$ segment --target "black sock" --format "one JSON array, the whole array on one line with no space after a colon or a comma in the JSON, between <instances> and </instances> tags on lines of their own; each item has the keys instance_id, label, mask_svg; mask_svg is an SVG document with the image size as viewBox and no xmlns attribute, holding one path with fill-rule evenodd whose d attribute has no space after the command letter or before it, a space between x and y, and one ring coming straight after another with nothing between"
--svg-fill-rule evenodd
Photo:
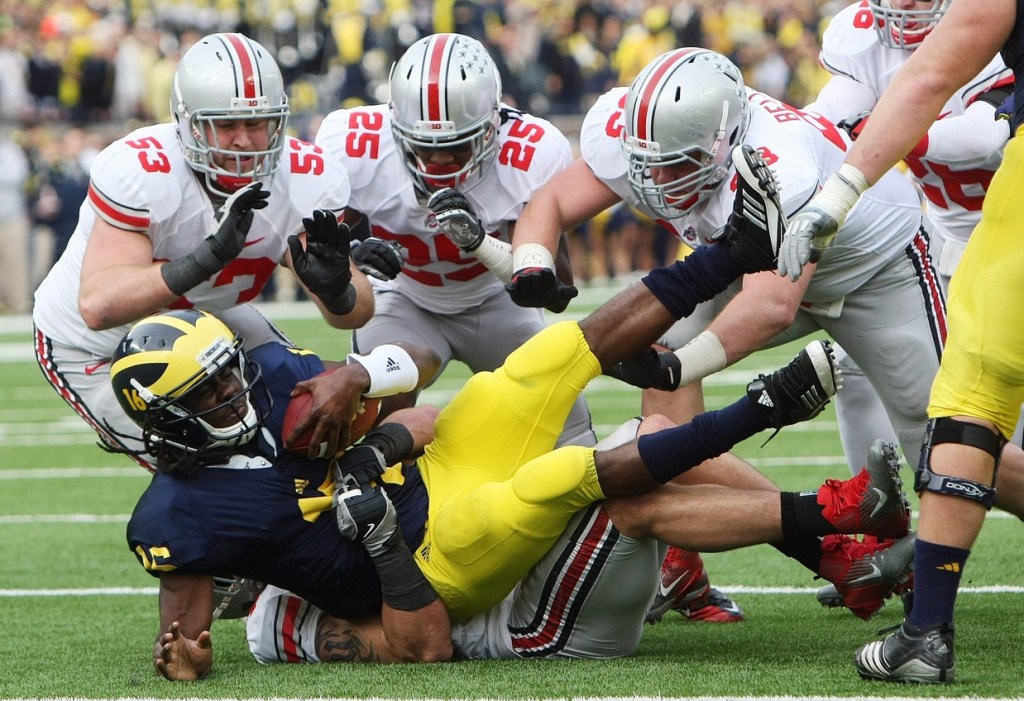
<instances>
[{"instance_id":1,"label":"black sock","mask_svg":"<svg viewBox=\"0 0 1024 701\"><path fill-rule=\"evenodd\" d=\"M812 491L793 493L793 512L797 533L818 536L837 533L836 528L823 516L823 507L817 502L817 490Z\"/></svg>"},{"instance_id":2,"label":"black sock","mask_svg":"<svg viewBox=\"0 0 1024 701\"><path fill-rule=\"evenodd\" d=\"M654 480L660 483L664 483L707 460L728 451L735 444L768 427L767 419L759 408L747 398L743 398L728 407L698 415L690 423L642 436L638 440L637 445L642 461Z\"/></svg>"},{"instance_id":3,"label":"black sock","mask_svg":"<svg viewBox=\"0 0 1024 701\"><path fill-rule=\"evenodd\" d=\"M770 544L783 554L797 561L812 572L817 573L820 568L820 563L822 556L820 538L805 534L787 538L782 542Z\"/></svg>"}]
</instances>

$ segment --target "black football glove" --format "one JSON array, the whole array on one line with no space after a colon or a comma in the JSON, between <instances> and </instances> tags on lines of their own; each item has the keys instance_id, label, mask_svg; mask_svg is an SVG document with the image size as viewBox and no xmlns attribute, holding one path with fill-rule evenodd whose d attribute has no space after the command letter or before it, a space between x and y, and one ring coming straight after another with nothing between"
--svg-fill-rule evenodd
<instances>
[{"instance_id":1,"label":"black football glove","mask_svg":"<svg viewBox=\"0 0 1024 701\"><path fill-rule=\"evenodd\" d=\"M312 218L303 218L302 222L306 232L306 245L304 249L298 236L292 235L288 240L294 271L298 278L312 293L316 295L331 313L341 315L347 314L354 308L356 293L351 283L351 272L349 262L350 230L347 225L338 221L336 216L331 210L319 209L313 212Z\"/></svg>"},{"instance_id":2,"label":"black football glove","mask_svg":"<svg viewBox=\"0 0 1024 701\"><path fill-rule=\"evenodd\" d=\"M617 364L606 370L603 374L620 380L628 384L644 389L651 388L662 391L673 391L679 387L681 365L678 355L671 351L658 351L653 348L647 348L636 355Z\"/></svg>"},{"instance_id":3,"label":"black football glove","mask_svg":"<svg viewBox=\"0 0 1024 701\"><path fill-rule=\"evenodd\" d=\"M427 207L434 213L440 229L458 246L464 251L471 252L479 247L485 235L483 228L472 207L464 195L453 188L445 188L432 194L427 203Z\"/></svg>"},{"instance_id":4,"label":"black football glove","mask_svg":"<svg viewBox=\"0 0 1024 701\"><path fill-rule=\"evenodd\" d=\"M167 262L161 268L162 277L170 290L176 294L181 295L207 280L236 258L242 250L254 218L253 210L265 208L270 192L264 189L261 182L254 181L232 194L221 207L216 218L216 228L189 254Z\"/></svg>"},{"instance_id":5,"label":"black football glove","mask_svg":"<svg viewBox=\"0 0 1024 701\"><path fill-rule=\"evenodd\" d=\"M365 274L382 281L393 280L401 271L404 264L404 257L401 246L398 242L372 236L356 244L350 250L350 255L357 268Z\"/></svg>"},{"instance_id":6,"label":"black football glove","mask_svg":"<svg viewBox=\"0 0 1024 701\"><path fill-rule=\"evenodd\" d=\"M577 296L579 292L575 286L562 283L557 277L554 270L544 267L527 267L514 272L510 283L506 284L506 289L515 303L523 307L545 307L556 313L563 311L568 305L569 301Z\"/></svg>"}]
</instances>

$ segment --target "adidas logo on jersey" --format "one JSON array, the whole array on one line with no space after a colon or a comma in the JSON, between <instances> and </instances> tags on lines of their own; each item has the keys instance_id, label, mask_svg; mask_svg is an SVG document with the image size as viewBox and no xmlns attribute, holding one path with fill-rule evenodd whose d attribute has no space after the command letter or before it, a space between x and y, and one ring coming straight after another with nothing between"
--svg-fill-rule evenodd
<instances>
[{"instance_id":1,"label":"adidas logo on jersey","mask_svg":"<svg viewBox=\"0 0 1024 701\"><path fill-rule=\"evenodd\" d=\"M389 357L386 364L385 371L387 373L397 371L401 369L399 362L395 358Z\"/></svg>"}]
</instances>

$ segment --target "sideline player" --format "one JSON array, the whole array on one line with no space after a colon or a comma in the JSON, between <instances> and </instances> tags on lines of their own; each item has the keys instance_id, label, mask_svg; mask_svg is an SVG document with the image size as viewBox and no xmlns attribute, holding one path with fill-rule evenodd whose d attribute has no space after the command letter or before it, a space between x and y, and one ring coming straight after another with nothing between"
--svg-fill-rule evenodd
<instances>
[{"instance_id":1,"label":"sideline player","mask_svg":"<svg viewBox=\"0 0 1024 701\"><path fill-rule=\"evenodd\" d=\"M705 49L685 48L665 53L649 63L629 88L615 88L598 99L585 118L581 138L581 158L542 188L522 214L512 254L520 259L527 251L549 259L557 233L624 199L648 213L692 247L710 244L733 210L737 165L731 158L733 148L741 143L757 149L775 172L782 198L782 210L771 214L784 227L784 214L800 207L839 164L850 143L848 136L823 117L799 111L744 85L739 69L722 55ZM751 274L674 326L659 342L676 351L659 356L667 372L657 388L685 390L645 392L643 414L660 413L681 424L703 409L700 380L765 346L786 342L824 329L886 388L882 396L906 455L913 460L919 453L924 431L924 402L938 361L944 330L944 305L928 259L922 211L914 187L895 170L874 187L840 232L842 243L796 286L771 274ZM543 302L557 287L546 263L517 268L512 285L512 296L527 303ZM656 601L654 610L676 606L670 591ZM670 557L663 572L664 583L677 577Z\"/></svg>"},{"instance_id":2,"label":"sideline player","mask_svg":"<svg viewBox=\"0 0 1024 701\"><path fill-rule=\"evenodd\" d=\"M1015 137L1006 145L1003 160L989 188L978 225L952 279L949 294L949 336L928 405L929 433L914 485L921 497L919 536L915 548L915 597L907 618L895 633L861 647L854 660L861 677L891 681L947 683L956 677L953 614L957 591L971 548L995 499L1019 499L1024 490L1015 484L1005 484L999 468L999 457L1020 416L1024 393L1021 326L1016 319L1016 302L1024 298L1020 273L1022 248L1016 234L1022 217L1019 178L1022 167L1021 140ZM950 96L975 75L999 52L1010 58L1016 80L1014 129L1023 121L1020 17L1024 11L1024 2L1013 0L957 0L889 85L845 162L825 183L821 191L793 218L779 257L779 275L799 280L806 264L827 254L840 225L870 184L917 145Z\"/></svg>"}]
</instances>

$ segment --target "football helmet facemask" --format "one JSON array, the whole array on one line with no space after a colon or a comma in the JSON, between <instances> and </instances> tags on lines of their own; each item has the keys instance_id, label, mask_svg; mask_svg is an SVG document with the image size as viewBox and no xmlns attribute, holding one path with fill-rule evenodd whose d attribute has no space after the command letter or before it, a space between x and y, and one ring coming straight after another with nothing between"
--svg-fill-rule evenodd
<instances>
[{"instance_id":1,"label":"football helmet facemask","mask_svg":"<svg viewBox=\"0 0 1024 701\"><path fill-rule=\"evenodd\" d=\"M124 411L141 428L146 449L159 456L165 447L200 458L208 451L242 445L251 440L265 419L270 405L269 398L262 402L264 409L259 411L251 393L256 387L266 392L258 365L249 363L240 339L221 321L208 313L196 310L174 310L148 317L137 323L130 329L113 354L110 375L113 391ZM208 408L200 409L190 408L206 383L221 372L233 372L239 383L240 391ZM228 407L238 420L229 426L215 426L206 419Z\"/></svg>"},{"instance_id":2,"label":"football helmet facemask","mask_svg":"<svg viewBox=\"0 0 1024 701\"><path fill-rule=\"evenodd\" d=\"M673 219L686 215L721 184L730 166L732 149L743 140L749 121L748 102L741 71L721 54L704 49L682 48L663 54L645 67L628 89L623 116L622 150L629 162L628 180L636 196L658 217ZM659 176L657 183L652 168L675 176L670 182Z\"/></svg>"},{"instance_id":3,"label":"football helmet facemask","mask_svg":"<svg viewBox=\"0 0 1024 701\"><path fill-rule=\"evenodd\" d=\"M891 0L869 0L868 4L875 19L875 29L880 42L884 46L891 48L912 49L916 48L934 28L947 10L953 0L931 0L928 8L903 10L893 8Z\"/></svg>"},{"instance_id":4,"label":"football helmet facemask","mask_svg":"<svg viewBox=\"0 0 1024 701\"><path fill-rule=\"evenodd\" d=\"M173 79L170 104L185 158L191 168L204 175L207 188L214 194L225 198L253 180L269 181L278 166L285 143L289 108L281 71L270 53L258 43L238 33L219 33L206 36L191 47L180 60ZM219 147L218 128L261 120L269 138L265 150L233 151Z\"/></svg>"},{"instance_id":5,"label":"football helmet facemask","mask_svg":"<svg viewBox=\"0 0 1024 701\"><path fill-rule=\"evenodd\" d=\"M493 60L479 41L460 34L435 34L415 42L392 67L389 80L392 127L396 142L403 153L405 166L413 177L417 189L426 194L453 186L464 192L478 184L494 163L498 147L497 132L500 125L499 104L501 93L501 81ZM454 158L452 164L440 165L429 162L429 151L450 150Z\"/></svg>"}]
</instances>

